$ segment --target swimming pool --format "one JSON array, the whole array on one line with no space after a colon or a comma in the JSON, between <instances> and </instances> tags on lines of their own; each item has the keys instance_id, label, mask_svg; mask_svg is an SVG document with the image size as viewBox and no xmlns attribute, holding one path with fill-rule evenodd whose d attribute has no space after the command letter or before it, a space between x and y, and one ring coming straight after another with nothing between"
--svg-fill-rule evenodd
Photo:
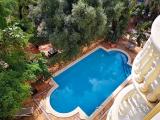
<instances>
[{"instance_id":1,"label":"swimming pool","mask_svg":"<svg viewBox=\"0 0 160 120\"><path fill-rule=\"evenodd\" d=\"M81 60L62 72L57 75L53 77L54 81L58 84L58 86L55 90L54 89L50 95L50 104L55 111L59 113L68 113L74 110L78 107L82 109L87 116L90 116L96 109L98 107L110 96L119 85L123 83L125 79L129 76L131 71L131 67L128 63L128 59L127 55L122 52L118 50L115 50L107 51L101 48L98 48L93 52L85 57Z\"/></svg>"}]
</instances>

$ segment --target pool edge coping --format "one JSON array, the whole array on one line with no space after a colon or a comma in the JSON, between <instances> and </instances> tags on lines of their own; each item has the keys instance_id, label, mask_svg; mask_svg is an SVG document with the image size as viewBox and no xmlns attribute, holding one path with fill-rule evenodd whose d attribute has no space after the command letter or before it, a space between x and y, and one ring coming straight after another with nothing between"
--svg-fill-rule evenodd
<instances>
[{"instance_id":1,"label":"pool edge coping","mask_svg":"<svg viewBox=\"0 0 160 120\"><path fill-rule=\"evenodd\" d=\"M89 119L89 120L93 118L94 116L95 118L96 113L97 113L102 110L113 97L127 84L130 79L131 75L128 76L124 81L124 82L117 87L108 98L105 99L98 108L99 109L95 109L95 111L89 116L78 106L73 110L70 112L66 113L62 113L55 111L52 107L50 103L50 96L54 90L58 88L60 86L54 81L53 77L58 75L60 74L74 65L79 62L83 59L85 58L97 50L101 48L102 49L106 51L106 52L115 51L119 51L126 55L128 59L127 64L131 66L132 66L131 62L131 58L129 54L125 51L121 49L115 48L106 49L106 48L100 45L99 46L90 51L84 55L80 57L79 58L68 65L60 70L56 72L52 78L52 82L54 82L55 86L52 87L48 93L46 97L46 108L47 106L46 112L51 114L57 117L62 117L62 118L74 116L75 114L79 113L81 118L85 119Z\"/></svg>"}]
</instances>

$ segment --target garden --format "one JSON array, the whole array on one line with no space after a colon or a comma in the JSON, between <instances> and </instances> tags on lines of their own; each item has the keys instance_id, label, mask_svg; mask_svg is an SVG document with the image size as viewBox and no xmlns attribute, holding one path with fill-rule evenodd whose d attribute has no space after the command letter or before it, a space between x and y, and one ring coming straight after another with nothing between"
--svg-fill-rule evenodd
<instances>
[{"instance_id":1,"label":"garden","mask_svg":"<svg viewBox=\"0 0 160 120\"><path fill-rule=\"evenodd\" d=\"M0 120L9 120L13 119L18 111L23 107L23 103L34 96L35 88L31 84L42 84L51 77L53 74L50 69L53 65L69 63L79 56L83 53L84 48L88 48L93 44L97 44L97 42L114 45L119 44L119 40L126 34L129 34L129 39L127 40L134 42L136 46L143 47L143 45L148 38L150 34L151 23L160 13L160 0L153 0L141 2L137 2L137 0L87 0L0 0ZM48 56L39 51L39 47L46 44L51 44L52 48L47 51ZM38 52L34 53L27 47L31 44Z\"/></svg>"}]
</instances>

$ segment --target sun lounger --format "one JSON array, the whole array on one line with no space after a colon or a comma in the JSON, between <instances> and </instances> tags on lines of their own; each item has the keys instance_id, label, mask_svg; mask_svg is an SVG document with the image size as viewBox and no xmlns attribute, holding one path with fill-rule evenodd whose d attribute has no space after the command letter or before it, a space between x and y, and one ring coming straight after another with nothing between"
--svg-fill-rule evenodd
<instances>
[{"instance_id":1,"label":"sun lounger","mask_svg":"<svg viewBox=\"0 0 160 120\"><path fill-rule=\"evenodd\" d=\"M14 116L20 117L31 116L33 113L33 107L29 107L27 108L23 108Z\"/></svg>"}]
</instances>

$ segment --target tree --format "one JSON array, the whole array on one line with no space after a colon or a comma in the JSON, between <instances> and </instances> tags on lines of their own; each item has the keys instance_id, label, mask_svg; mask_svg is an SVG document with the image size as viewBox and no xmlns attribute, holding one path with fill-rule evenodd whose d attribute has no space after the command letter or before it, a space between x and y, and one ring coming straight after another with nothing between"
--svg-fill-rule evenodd
<instances>
[{"instance_id":1,"label":"tree","mask_svg":"<svg viewBox=\"0 0 160 120\"><path fill-rule=\"evenodd\" d=\"M48 34L53 33L53 31L55 27L56 23L56 19L58 19L56 15L58 15L58 13L61 17L61 13L60 15L59 10L60 12L59 7L63 5L63 3L60 3L59 0L43 0L41 4L42 4L41 7L42 10L40 14L41 14L42 18L47 24L46 23L47 29Z\"/></svg>"},{"instance_id":2,"label":"tree","mask_svg":"<svg viewBox=\"0 0 160 120\"><path fill-rule=\"evenodd\" d=\"M6 28L2 31L0 42L0 50L1 48L0 54L6 55L11 53L12 52L17 50L24 49L24 45L25 47L28 41L27 40L29 39L29 35L23 32L21 28L20 28L15 24L12 26L10 26Z\"/></svg>"},{"instance_id":3,"label":"tree","mask_svg":"<svg viewBox=\"0 0 160 120\"><path fill-rule=\"evenodd\" d=\"M73 4L71 12L71 14L65 13L63 7L64 9L64 5L63 2L59 4L59 8L57 8L56 13L53 17L52 19L54 23L54 28L52 28L53 34L50 34L50 41L58 48L63 50L64 51L63 55L65 59L70 58L71 58L76 55L82 45L86 45L87 44L98 37L103 36L103 32L105 28L106 22L106 17L102 8L102 6L93 7L88 5L86 1L78 1L77 3Z\"/></svg>"},{"instance_id":4,"label":"tree","mask_svg":"<svg viewBox=\"0 0 160 120\"><path fill-rule=\"evenodd\" d=\"M18 16L20 20L21 20L27 17L30 11L29 10L29 5L36 5L38 0L17 0L17 5L18 3L17 7L18 5Z\"/></svg>"},{"instance_id":5,"label":"tree","mask_svg":"<svg viewBox=\"0 0 160 120\"><path fill-rule=\"evenodd\" d=\"M96 27L96 11L93 7L88 5L88 4L81 1L77 2L79 3L73 5L72 13L70 17L69 16L71 23L72 25L73 23L73 29L74 27L76 31L80 33L81 39L79 42L81 43L79 44L85 44L89 42L91 40L95 38L94 30Z\"/></svg>"},{"instance_id":6,"label":"tree","mask_svg":"<svg viewBox=\"0 0 160 120\"><path fill-rule=\"evenodd\" d=\"M153 12L151 13L155 15L155 17L160 14L160 0L150 0L148 5L150 9L150 11Z\"/></svg>"},{"instance_id":7,"label":"tree","mask_svg":"<svg viewBox=\"0 0 160 120\"><path fill-rule=\"evenodd\" d=\"M0 117L1 120L11 119L16 113L20 108L22 103L22 101L28 97L30 93L30 86L26 83L22 82L23 80L22 72L13 70L8 70L6 71L1 71L0 74L0 90L1 88L0 97L1 95L0 102L0 109L1 107L0 114L1 114Z\"/></svg>"},{"instance_id":8,"label":"tree","mask_svg":"<svg viewBox=\"0 0 160 120\"><path fill-rule=\"evenodd\" d=\"M32 18L30 15L31 7L32 5L32 7L37 5L38 1L39 0L16 0L17 4L17 8L16 6L17 12L16 11L15 15L20 24L19 25L23 31L27 32L31 34L32 33L34 29L34 25L31 18Z\"/></svg>"},{"instance_id":9,"label":"tree","mask_svg":"<svg viewBox=\"0 0 160 120\"><path fill-rule=\"evenodd\" d=\"M0 95L1 95L0 104L0 109L1 107L0 114L1 114L0 119L6 119L12 117L17 111L20 107L22 103L22 101L26 99L29 96L30 90L29 84L26 83L26 80L29 78L29 75L24 75L24 73L26 70L27 62L25 57L25 53L23 51L25 42L24 35L21 29L20 28L13 26L4 29L1 34L0 45L1 52L0 53L1 58L0 61L2 61L8 64L8 66L9 67L5 68L1 65L0 77L0 86L1 90ZM27 79L23 79L26 78L28 78Z\"/></svg>"},{"instance_id":10,"label":"tree","mask_svg":"<svg viewBox=\"0 0 160 120\"><path fill-rule=\"evenodd\" d=\"M16 6L16 2L12 0L1 0L0 3L0 29L4 29L7 25L9 21L9 20L8 18L8 22L6 18L10 16L12 14L13 14L14 7Z\"/></svg>"},{"instance_id":11,"label":"tree","mask_svg":"<svg viewBox=\"0 0 160 120\"><path fill-rule=\"evenodd\" d=\"M87 2L87 4L93 7L98 7L102 6L103 2L102 4L102 0L85 0L83 1Z\"/></svg>"},{"instance_id":12,"label":"tree","mask_svg":"<svg viewBox=\"0 0 160 120\"><path fill-rule=\"evenodd\" d=\"M56 0L46 0L48 1L43 1L42 6L42 15L46 23L48 35L52 34L56 28L64 25L64 21L63 20L64 18L73 14L74 6L76 6L81 3L83 3L90 8L92 7L94 11L98 12L96 14L102 15L96 18L99 19L105 19L105 20L102 20L102 24L106 23L106 18L106 16L104 16L104 12L102 8L102 2L100 0L96 1L98 0L91 1L87 0L60 0L62 1ZM99 21L95 19L93 15L94 22ZM88 12L90 14L91 14L89 10ZM86 7L85 9L87 10Z\"/></svg>"},{"instance_id":13,"label":"tree","mask_svg":"<svg viewBox=\"0 0 160 120\"><path fill-rule=\"evenodd\" d=\"M129 5L129 1L127 0L113 0L115 1L104 0L103 2L103 6L105 10L105 12L108 18L106 30L105 29L106 35L106 39L108 39L112 41L113 42L115 42L122 35L125 29L128 24L128 19L130 15Z\"/></svg>"},{"instance_id":14,"label":"tree","mask_svg":"<svg viewBox=\"0 0 160 120\"><path fill-rule=\"evenodd\" d=\"M24 50L28 42L28 34L24 32L23 31L22 29L15 25L6 28L1 32L0 41L0 50L1 48L0 55L0 61L1 63L3 62L8 65L5 68L2 63L0 65L0 86L1 90L0 95L1 96L0 101L0 115L1 113L0 119L11 119L16 113L20 108L24 100L25 100L29 97L31 92L30 90L30 86L29 81L35 81L39 78L36 77L42 76L44 80L51 76L42 58L42 56L39 56L38 59L30 59L30 57L28 57L28 53Z\"/></svg>"},{"instance_id":15,"label":"tree","mask_svg":"<svg viewBox=\"0 0 160 120\"><path fill-rule=\"evenodd\" d=\"M143 43L147 40L147 38L146 34L148 34L150 30L152 23L157 16L159 15L160 9L160 0L152 0L148 1L146 0L145 2L134 6L132 10L131 11L131 15L136 18L135 28L137 31L137 35L136 33L137 38L136 40L139 47L143 47Z\"/></svg>"},{"instance_id":16,"label":"tree","mask_svg":"<svg viewBox=\"0 0 160 120\"><path fill-rule=\"evenodd\" d=\"M0 21L4 22L0 25L0 75L0 90L1 88L0 97L0 119L3 120L12 119L16 113L21 107L23 102L30 96L31 91L29 82L31 81L35 81L37 80L37 76L41 75L44 77L42 78L47 77L50 75L47 69L47 67L43 61L42 57L38 57L41 59L34 59L36 60L31 59L31 54L29 58L29 53L25 50L26 46L31 35L23 29L22 29L20 20L18 18L15 14L13 10L14 7L17 8L17 2L13 4L11 0L7 0L3 1L4 0L0 1L0 9L2 10L0 16Z\"/></svg>"}]
</instances>

